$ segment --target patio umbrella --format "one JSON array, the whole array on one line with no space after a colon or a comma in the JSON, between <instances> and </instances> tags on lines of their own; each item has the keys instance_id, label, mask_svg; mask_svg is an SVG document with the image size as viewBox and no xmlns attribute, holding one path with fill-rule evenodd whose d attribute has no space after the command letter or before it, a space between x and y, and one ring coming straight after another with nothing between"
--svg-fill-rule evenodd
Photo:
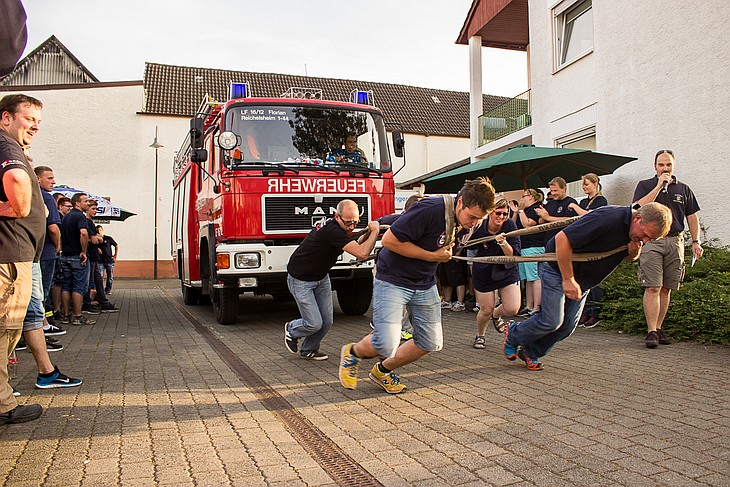
<instances>
[{"instance_id":1,"label":"patio umbrella","mask_svg":"<svg viewBox=\"0 0 730 487\"><path fill-rule=\"evenodd\" d=\"M460 189L466 179L473 179L479 176L486 176L490 178L496 190L501 192L532 187L536 188L547 187L550 180L558 175L568 182L579 180L582 175L591 172L601 175L609 174L619 167L638 158L608 154L584 150L564 148L538 147L531 145L519 145L482 160L452 170L424 180L427 193L455 193Z\"/></svg>"},{"instance_id":2,"label":"patio umbrella","mask_svg":"<svg viewBox=\"0 0 730 487\"><path fill-rule=\"evenodd\" d=\"M134 213L123 209L112 204L109 200L84 190L74 188L64 185L54 186L52 194L58 193L70 198L77 193L84 193L91 199L98 203L98 210L95 218L116 221L123 221L132 216L137 215Z\"/></svg>"}]
</instances>

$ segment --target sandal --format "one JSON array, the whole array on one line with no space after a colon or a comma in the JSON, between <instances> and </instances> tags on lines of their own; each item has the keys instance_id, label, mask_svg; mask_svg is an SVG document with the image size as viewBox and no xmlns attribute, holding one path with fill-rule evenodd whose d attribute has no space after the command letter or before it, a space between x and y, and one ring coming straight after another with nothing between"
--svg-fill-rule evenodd
<instances>
[{"instance_id":1,"label":"sandal","mask_svg":"<svg viewBox=\"0 0 730 487\"><path fill-rule=\"evenodd\" d=\"M492 323L495 329L498 333L504 333L506 329L507 324L505 322L500 316L500 318L496 318L492 317Z\"/></svg>"},{"instance_id":2,"label":"sandal","mask_svg":"<svg viewBox=\"0 0 730 487\"><path fill-rule=\"evenodd\" d=\"M478 349L484 349L485 347L486 341L484 336L476 336L474 340L473 347L473 348Z\"/></svg>"}]
</instances>

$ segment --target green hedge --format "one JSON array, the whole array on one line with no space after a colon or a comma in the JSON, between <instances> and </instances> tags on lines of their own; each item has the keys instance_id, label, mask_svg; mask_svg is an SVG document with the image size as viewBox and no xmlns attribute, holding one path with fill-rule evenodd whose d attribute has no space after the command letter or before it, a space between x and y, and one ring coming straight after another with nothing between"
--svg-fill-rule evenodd
<instances>
[{"instance_id":1,"label":"green hedge","mask_svg":"<svg viewBox=\"0 0 730 487\"><path fill-rule=\"evenodd\" d=\"M672 292L670 306L664 322L663 328L673 340L678 341L690 339L709 344L730 344L730 248L706 247L704 256L696 262L695 267L690 267L691 257L690 249L687 248L687 264L685 280L678 292ZM636 262L623 262L601 285L605 292L601 313L601 325L604 329L621 331L632 334L646 334L646 323L643 310L643 289L638 282Z\"/></svg>"}]
</instances>

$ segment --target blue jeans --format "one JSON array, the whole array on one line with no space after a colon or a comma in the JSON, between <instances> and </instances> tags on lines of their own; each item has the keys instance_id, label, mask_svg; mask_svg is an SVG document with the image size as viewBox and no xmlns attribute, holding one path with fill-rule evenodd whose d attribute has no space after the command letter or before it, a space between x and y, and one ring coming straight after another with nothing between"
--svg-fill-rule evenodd
<instances>
[{"instance_id":1,"label":"blue jeans","mask_svg":"<svg viewBox=\"0 0 730 487\"><path fill-rule=\"evenodd\" d=\"M297 304L301 318L293 320L289 323L289 334L296 339L305 338L299 350L302 355L319 350L320 343L333 324L333 305L332 290L329 275L318 281L301 281L287 274L287 281L288 287Z\"/></svg>"},{"instance_id":2,"label":"blue jeans","mask_svg":"<svg viewBox=\"0 0 730 487\"><path fill-rule=\"evenodd\" d=\"M32 265L32 287L30 300L23 323L23 331L27 331L42 328L44 323L45 311L43 305L44 298L43 289L43 285L41 275L41 264L35 261Z\"/></svg>"},{"instance_id":3,"label":"blue jeans","mask_svg":"<svg viewBox=\"0 0 730 487\"><path fill-rule=\"evenodd\" d=\"M542 284L542 298L541 311L522 322L509 327L509 344L517 344L522 346L527 356L533 359L537 359L547 354L554 345L570 336L577 326L588 293L586 289L579 300L566 299L563 291L561 274L546 263L540 263L540 276Z\"/></svg>"},{"instance_id":4,"label":"blue jeans","mask_svg":"<svg viewBox=\"0 0 730 487\"><path fill-rule=\"evenodd\" d=\"M56 266L57 257L52 259L42 260L40 262L42 282L43 291L45 296L44 303L44 307L46 311L53 311L51 296L51 289Z\"/></svg>"},{"instance_id":5,"label":"blue jeans","mask_svg":"<svg viewBox=\"0 0 730 487\"><path fill-rule=\"evenodd\" d=\"M109 263L103 263L103 269L106 273L106 282L104 290L108 294L112 289L114 278L114 261Z\"/></svg>"},{"instance_id":6,"label":"blue jeans","mask_svg":"<svg viewBox=\"0 0 730 487\"><path fill-rule=\"evenodd\" d=\"M374 329L371 344L381 357L393 357L400 343L400 335L403 323L404 307L408 310L413 328L413 340L415 345L422 350L429 352L441 350L443 346L443 335L441 323L441 315L440 300L436 286L425 290L415 290L395 285L375 278L373 293L373 321Z\"/></svg>"}]
</instances>

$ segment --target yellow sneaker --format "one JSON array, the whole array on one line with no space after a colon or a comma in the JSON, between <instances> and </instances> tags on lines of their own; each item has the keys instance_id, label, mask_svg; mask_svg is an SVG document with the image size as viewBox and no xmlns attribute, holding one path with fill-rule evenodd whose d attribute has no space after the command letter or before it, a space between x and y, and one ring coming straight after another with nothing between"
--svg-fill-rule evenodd
<instances>
[{"instance_id":1,"label":"yellow sneaker","mask_svg":"<svg viewBox=\"0 0 730 487\"><path fill-rule=\"evenodd\" d=\"M347 389L355 389L357 385L357 380L358 370L361 359L351 354L351 351L354 343L345 344L341 349L341 353L339 367L339 379L343 387Z\"/></svg>"},{"instance_id":2,"label":"yellow sneaker","mask_svg":"<svg viewBox=\"0 0 730 487\"><path fill-rule=\"evenodd\" d=\"M384 390L390 394L396 394L400 393L406 389L406 386L400 383L399 377L393 372L385 374L380 372L376 363L369 374L369 377L372 381L381 386Z\"/></svg>"}]
</instances>

